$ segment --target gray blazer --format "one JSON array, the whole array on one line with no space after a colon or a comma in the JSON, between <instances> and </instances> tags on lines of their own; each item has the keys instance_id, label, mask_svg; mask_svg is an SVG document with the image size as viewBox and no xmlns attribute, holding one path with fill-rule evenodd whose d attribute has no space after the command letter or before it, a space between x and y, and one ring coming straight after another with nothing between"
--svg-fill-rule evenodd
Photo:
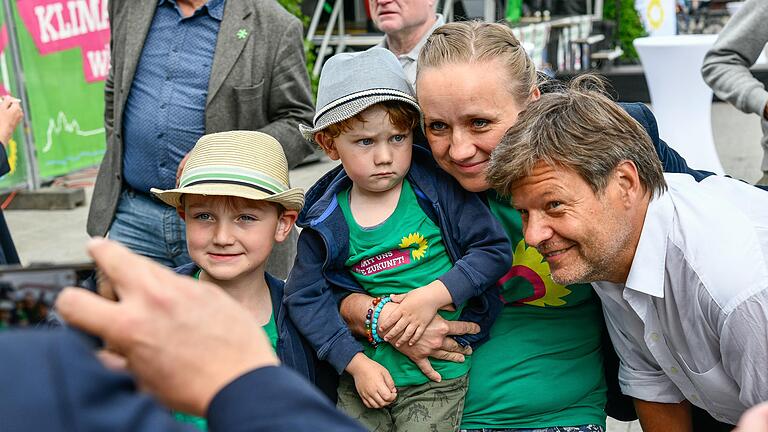
<instances>
[{"instance_id":1,"label":"gray blazer","mask_svg":"<svg viewBox=\"0 0 768 432\"><path fill-rule=\"evenodd\" d=\"M294 167L312 150L310 144L299 134L297 123L311 124L314 111L303 48L303 26L274 0L227 0L217 40L209 83L205 117L206 133L234 130L257 130L272 135L283 145L290 167ZM122 159L123 155L122 124L123 112L142 48L157 6L157 0L112 0L108 2L111 30L111 67L105 88L105 121L107 148L99 170L91 203L87 226L89 235L105 236L114 217L122 185ZM247 29L248 35L244 40L235 36L240 29Z\"/></svg>"}]
</instances>

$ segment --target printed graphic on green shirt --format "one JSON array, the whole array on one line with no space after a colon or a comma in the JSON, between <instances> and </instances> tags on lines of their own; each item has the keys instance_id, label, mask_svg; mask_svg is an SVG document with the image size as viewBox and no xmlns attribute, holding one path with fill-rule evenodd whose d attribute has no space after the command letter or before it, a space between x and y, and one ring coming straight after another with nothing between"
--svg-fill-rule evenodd
<instances>
[{"instance_id":1,"label":"printed graphic on green shirt","mask_svg":"<svg viewBox=\"0 0 768 432\"><path fill-rule=\"evenodd\" d=\"M605 425L606 390L603 372L601 347L602 315L599 302L590 285L561 286L552 281L548 264L536 250L523 241L521 215L503 198L494 193L488 193L490 209L503 226L514 247L514 256L508 273L500 280L502 297L506 305L491 330L491 339L474 352L462 424L462 429L499 428L541 428L553 426L574 426L588 424Z\"/></svg>"},{"instance_id":2,"label":"printed graphic on green shirt","mask_svg":"<svg viewBox=\"0 0 768 432\"><path fill-rule=\"evenodd\" d=\"M404 294L433 282L453 266L445 247L439 227L423 212L409 182L404 180L399 200L395 210L388 219L375 227L361 227L355 221L350 209L349 190L338 193L337 199L349 229L349 256L345 264L359 284L373 296L383 296L393 294ZM428 381L415 364L388 344L382 344L374 349L365 341L365 354L388 369L397 387L422 384ZM432 360L433 367L447 380L465 375L471 362L457 363ZM462 311L460 306L456 312L439 312L446 320L456 320Z\"/></svg>"}]
</instances>

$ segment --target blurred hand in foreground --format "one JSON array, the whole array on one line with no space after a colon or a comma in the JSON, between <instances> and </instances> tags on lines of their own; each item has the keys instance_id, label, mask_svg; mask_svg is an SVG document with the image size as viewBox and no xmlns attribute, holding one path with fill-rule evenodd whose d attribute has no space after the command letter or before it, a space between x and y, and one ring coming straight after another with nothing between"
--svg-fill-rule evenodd
<instances>
[{"instance_id":1,"label":"blurred hand in foreground","mask_svg":"<svg viewBox=\"0 0 768 432\"><path fill-rule=\"evenodd\" d=\"M736 428L733 432L768 432L768 402L766 402L755 406L746 411L742 416Z\"/></svg>"},{"instance_id":2,"label":"blurred hand in foreground","mask_svg":"<svg viewBox=\"0 0 768 432\"><path fill-rule=\"evenodd\" d=\"M263 331L249 313L217 286L174 274L171 270L131 252L113 241L97 238L89 242L88 251L120 300L116 302L80 288L67 288L59 295L56 307L67 322L101 338L110 349L125 358L127 368L134 373L140 384L171 408L197 415L204 415L214 395L237 377L256 368L279 364Z\"/></svg>"}]
</instances>

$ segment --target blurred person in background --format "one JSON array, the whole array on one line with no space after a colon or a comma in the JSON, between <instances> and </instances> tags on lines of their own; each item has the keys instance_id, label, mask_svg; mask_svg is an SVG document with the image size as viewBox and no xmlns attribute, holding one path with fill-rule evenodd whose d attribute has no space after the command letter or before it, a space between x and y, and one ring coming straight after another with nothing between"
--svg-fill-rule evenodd
<instances>
[{"instance_id":1,"label":"blurred person in background","mask_svg":"<svg viewBox=\"0 0 768 432\"><path fill-rule=\"evenodd\" d=\"M23 117L23 112L20 105L20 101L10 96L5 96L0 101L0 178L11 171L11 167L8 158L7 149L15 129ZM20 261L14 244L1 209L0 211L0 265L13 264L19 264Z\"/></svg>"},{"instance_id":2,"label":"blurred person in background","mask_svg":"<svg viewBox=\"0 0 768 432\"><path fill-rule=\"evenodd\" d=\"M743 112L760 115L763 134L761 142L764 154L761 165L763 176L756 184L768 187L768 94L762 82L755 78L750 71L768 41L768 3L764 0L748 0L729 21L720 34L712 49L706 55L702 68L702 74L705 81L719 98L730 103Z\"/></svg>"},{"instance_id":3,"label":"blurred person in background","mask_svg":"<svg viewBox=\"0 0 768 432\"><path fill-rule=\"evenodd\" d=\"M417 63L420 50L434 30L445 23L444 17L436 12L437 0L369 0L372 19L379 30L385 33L385 39L376 46L388 49L395 54L404 70L407 78L411 85L415 87Z\"/></svg>"}]
</instances>

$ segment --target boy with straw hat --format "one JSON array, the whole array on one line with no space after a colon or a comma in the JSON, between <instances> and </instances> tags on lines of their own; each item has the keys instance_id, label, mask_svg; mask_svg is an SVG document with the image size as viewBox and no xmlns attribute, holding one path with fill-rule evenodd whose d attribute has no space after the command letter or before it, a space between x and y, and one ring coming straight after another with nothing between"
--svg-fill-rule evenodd
<instances>
[{"instance_id":1,"label":"boy with straw hat","mask_svg":"<svg viewBox=\"0 0 768 432\"><path fill-rule=\"evenodd\" d=\"M295 265L287 281L285 303L294 322L323 359L327 359L341 374L338 395L338 406L373 431L457 431L466 390L469 361L458 363L436 360L426 365L439 373L432 382L416 365L394 347L416 341L441 308L452 308L439 314L449 320L492 321L495 315L490 305L499 298L489 290L508 268L512 253L506 236L483 202L474 194L465 191L453 179L438 168L427 150L413 145L413 130L420 122L420 112L411 88L396 57L387 49L375 48L359 53L341 53L328 60L321 74L314 127L301 127L306 138L315 141L333 160L341 160L341 165L321 178L307 194L307 206L301 213L298 224L302 226ZM351 292L367 293L374 296L366 317L366 336L357 341L341 319L336 299ZM477 297L477 309L466 307L474 315L461 315L465 302ZM387 315L390 332L379 331Z\"/></svg>"},{"instance_id":2,"label":"boy with straw hat","mask_svg":"<svg viewBox=\"0 0 768 432\"><path fill-rule=\"evenodd\" d=\"M176 208L186 223L186 236L192 263L175 269L178 273L215 283L241 303L263 327L282 362L296 369L311 381L315 382L315 358L313 352L288 319L282 304L284 282L269 275L264 269L274 244L286 239L304 202L304 192L298 188L290 188L287 161L281 146L276 139L264 133L252 131L231 131L205 135L199 139L183 169L178 188L169 190L151 189L152 193L165 203ZM191 420L183 415L178 415L184 420Z\"/></svg>"}]
</instances>

